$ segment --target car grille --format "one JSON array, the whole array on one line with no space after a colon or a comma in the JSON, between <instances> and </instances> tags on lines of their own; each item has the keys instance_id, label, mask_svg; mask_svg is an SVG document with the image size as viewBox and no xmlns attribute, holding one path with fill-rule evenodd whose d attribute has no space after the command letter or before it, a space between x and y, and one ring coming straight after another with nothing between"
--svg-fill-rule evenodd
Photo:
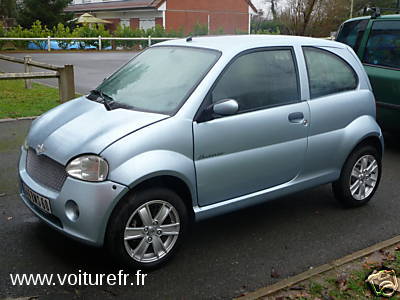
<instances>
[{"instance_id":1,"label":"car grille","mask_svg":"<svg viewBox=\"0 0 400 300\"><path fill-rule=\"evenodd\" d=\"M30 147L27 154L26 169L31 178L40 183L57 191L61 191L63 185L67 177L67 174L64 166L44 155L37 155L35 151Z\"/></svg>"}]
</instances>

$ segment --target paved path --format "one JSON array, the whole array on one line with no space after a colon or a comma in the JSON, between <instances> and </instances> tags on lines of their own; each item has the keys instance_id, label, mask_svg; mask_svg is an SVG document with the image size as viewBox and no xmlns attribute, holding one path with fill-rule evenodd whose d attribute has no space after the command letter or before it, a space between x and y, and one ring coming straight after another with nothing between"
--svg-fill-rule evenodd
<instances>
[{"instance_id":1,"label":"paved path","mask_svg":"<svg viewBox=\"0 0 400 300\"><path fill-rule=\"evenodd\" d=\"M33 60L56 65L74 64L76 92L84 94L95 88L107 77L137 54L137 52L103 52L99 53L95 52L58 53L54 52L48 53L17 53L13 54L7 53L4 54L22 58L26 55L31 55ZM0 59L0 71L5 72L22 72L24 67L22 64L11 63ZM57 86L57 79L38 80L38 81L55 86ZM47 70L41 69L33 68L34 71L45 71Z\"/></svg>"},{"instance_id":2,"label":"paved path","mask_svg":"<svg viewBox=\"0 0 400 300\"><path fill-rule=\"evenodd\" d=\"M0 297L37 296L41 299L75 299L82 297L89 299L159 299L227 299L275 282L280 278L271 278L271 269L274 268L281 278L300 273L313 266L325 263L399 234L400 222L400 144L387 144L384 160L384 174L380 188L372 202L365 207L346 210L341 208L332 197L330 186L326 185L225 216L201 222L195 226L189 239L171 262L161 269L150 273L144 287L119 287L115 286L87 287L56 286L52 287L15 287L10 284L9 273L76 273L80 270L95 273L116 273L117 269L102 250L79 244L41 224L18 199L16 167L20 148L31 121L0 122L0 193L6 193L0 200Z\"/></svg>"}]
</instances>

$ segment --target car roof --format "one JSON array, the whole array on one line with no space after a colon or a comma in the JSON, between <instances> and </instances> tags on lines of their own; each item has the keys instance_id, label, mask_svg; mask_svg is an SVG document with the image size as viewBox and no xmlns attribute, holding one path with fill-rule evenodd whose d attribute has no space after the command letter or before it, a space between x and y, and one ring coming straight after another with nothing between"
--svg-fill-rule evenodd
<instances>
[{"instance_id":1,"label":"car roof","mask_svg":"<svg viewBox=\"0 0 400 300\"><path fill-rule=\"evenodd\" d=\"M342 48L346 48L347 46L341 43L336 42L324 39L304 37L279 35L226 35L224 36L193 37L191 40L187 39L182 39L172 40L155 45L158 46L179 46L196 47L212 49L224 52L241 52L248 49L264 47L303 46L329 47Z\"/></svg>"}]
</instances>

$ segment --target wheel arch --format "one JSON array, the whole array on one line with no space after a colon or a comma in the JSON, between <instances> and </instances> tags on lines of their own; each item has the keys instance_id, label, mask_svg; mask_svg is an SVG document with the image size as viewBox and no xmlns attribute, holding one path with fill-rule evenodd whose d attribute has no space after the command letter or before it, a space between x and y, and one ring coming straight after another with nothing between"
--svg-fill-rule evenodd
<instances>
[{"instance_id":1,"label":"wheel arch","mask_svg":"<svg viewBox=\"0 0 400 300\"><path fill-rule=\"evenodd\" d=\"M355 143L351 149L348 154L342 162L340 171L341 173L346 162L349 158L353 152L362 147L368 145L370 145L377 149L378 152L380 156L379 158L382 158L384 150L383 137L377 133L372 133L367 135L362 138Z\"/></svg>"},{"instance_id":2,"label":"wheel arch","mask_svg":"<svg viewBox=\"0 0 400 300\"><path fill-rule=\"evenodd\" d=\"M189 216L189 220L193 223L195 219L195 215L193 207L193 204L195 200L193 197L192 192L188 185L183 179L178 176L169 174L153 174L154 176L147 177L142 179L138 181L132 186L130 186L129 190L125 194L114 206L109 214L104 232L103 239L103 244L113 216L119 208L127 199L131 194L143 189L154 187L162 187L170 189L177 193L181 197L186 208Z\"/></svg>"},{"instance_id":3,"label":"wheel arch","mask_svg":"<svg viewBox=\"0 0 400 300\"><path fill-rule=\"evenodd\" d=\"M187 183L182 179L177 176L173 175L169 175L163 174L165 175L157 175L153 177L148 178L140 182L133 187L128 193L133 193L138 190L143 189L154 187L162 187L170 189L177 193L182 199L186 207L192 221L194 220L193 199L192 193Z\"/></svg>"}]
</instances>

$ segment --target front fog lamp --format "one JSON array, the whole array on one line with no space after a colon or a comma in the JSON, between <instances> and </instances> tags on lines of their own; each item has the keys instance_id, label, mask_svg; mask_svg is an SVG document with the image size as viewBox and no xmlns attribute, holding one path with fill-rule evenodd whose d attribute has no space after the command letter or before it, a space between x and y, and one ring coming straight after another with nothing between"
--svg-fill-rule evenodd
<instances>
[{"instance_id":1,"label":"front fog lamp","mask_svg":"<svg viewBox=\"0 0 400 300\"><path fill-rule=\"evenodd\" d=\"M94 182L98 182L106 180L108 173L108 163L102 158L98 156L94 155L84 155L73 160L66 166L66 171L70 176L81 180Z\"/></svg>"}]
</instances>

